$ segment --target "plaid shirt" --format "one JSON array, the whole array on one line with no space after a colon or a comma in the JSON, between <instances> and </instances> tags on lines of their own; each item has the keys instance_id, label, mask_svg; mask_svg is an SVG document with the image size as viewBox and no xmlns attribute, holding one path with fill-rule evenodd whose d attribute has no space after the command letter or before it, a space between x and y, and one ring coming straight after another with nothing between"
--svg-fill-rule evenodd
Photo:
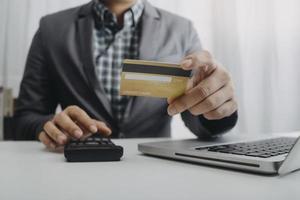
<instances>
[{"instance_id":1,"label":"plaid shirt","mask_svg":"<svg viewBox=\"0 0 300 200\"><path fill-rule=\"evenodd\" d=\"M95 72L98 80L104 90L107 97L110 101L113 114L115 119L122 123L122 121L129 97L119 95L120 85L120 79L123 59L137 59L139 55L139 43L141 28L139 21L143 13L144 5L141 0L138 0L124 15L123 27L118 25L116 16L107 9L101 0L96 0L94 8L95 20L95 28L93 32L94 55L95 67L96 67Z\"/></svg>"}]
</instances>

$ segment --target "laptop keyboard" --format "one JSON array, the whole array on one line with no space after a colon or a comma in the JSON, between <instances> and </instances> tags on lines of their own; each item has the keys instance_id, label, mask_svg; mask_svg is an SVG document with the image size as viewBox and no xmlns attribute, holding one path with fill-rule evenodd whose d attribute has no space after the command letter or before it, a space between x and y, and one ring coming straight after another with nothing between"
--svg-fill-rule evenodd
<instances>
[{"instance_id":1,"label":"laptop keyboard","mask_svg":"<svg viewBox=\"0 0 300 200\"><path fill-rule=\"evenodd\" d=\"M286 137L281 137L279 138L269 139L251 142L236 143L224 145L219 145L207 147L204 147L196 148L196 150L206 150L212 152L216 152L232 154L249 156L256 157L267 158L284 154L289 153L290 150L293 146L296 141L296 138Z\"/></svg>"}]
</instances>

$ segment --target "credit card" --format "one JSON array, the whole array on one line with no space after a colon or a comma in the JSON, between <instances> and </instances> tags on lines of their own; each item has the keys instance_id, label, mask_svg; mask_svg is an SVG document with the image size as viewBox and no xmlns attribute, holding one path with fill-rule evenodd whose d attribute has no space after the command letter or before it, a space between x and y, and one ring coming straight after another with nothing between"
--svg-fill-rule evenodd
<instances>
[{"instance_id":1,"label":"credit card","mask_svg":"<svg viewBox=\"0 0 300 200\"><path fill-rule=\"evenodd\" d=\"M183 94L186 90L188 81L191 75L191 71L187 71L182 69L179 64L166 63L162 62L157 62L141 60L135 60L127 59L123 61L123 66L121 76L120 95L135 96L145 96L165 98L174 98L179 96Z\"/></svg>"}]
</instances>

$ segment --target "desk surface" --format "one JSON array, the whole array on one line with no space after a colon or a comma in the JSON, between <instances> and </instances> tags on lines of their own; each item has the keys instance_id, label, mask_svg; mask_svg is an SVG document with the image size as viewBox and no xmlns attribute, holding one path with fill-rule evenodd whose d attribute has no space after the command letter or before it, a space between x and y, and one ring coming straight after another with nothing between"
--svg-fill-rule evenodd
<instances>
[{"instance_id":1,"label":"desk surface","mask_svg":"<svg viewBox=\"0 0 300 200\"><path fill-rule=\"evenodd\" d=\"M125 148L125 154L124 159L120 162L94 163L66 163L62 154L50 152L46 151L40 143L36 142L0 142L0 199L7 200L21 199L36 200L55 200L59 199L68 200L82 199L86 200L95 199L128 199L132 200L157 199L216 199L253 199L257 200L276 199L300 199L300 172L296 172L283 177L275 176L264 176L205 166L145 156L141 154L137 151L137 144L141 142L146 142L156 140L154 139L121 139L114 142L121 145Z\"/></svg>"}]
</instances>

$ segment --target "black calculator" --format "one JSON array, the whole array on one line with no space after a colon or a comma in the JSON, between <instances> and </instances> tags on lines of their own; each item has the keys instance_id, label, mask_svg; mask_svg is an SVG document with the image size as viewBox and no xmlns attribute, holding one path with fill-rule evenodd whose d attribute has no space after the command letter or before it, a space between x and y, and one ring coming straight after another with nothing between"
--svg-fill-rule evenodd
<instances>
[{"instance_id":1,"label":"black calculator","mask_svg":"<svg viewBox=\"0 0 300 200\"><path fill-rule=\"evenodd\" d=\"M67 161L70 162L90 162L111 161L120 161L120 160L123 155L123 147L121 146L116 145L109 139L111 138L106 138L98 135L101 135L99 134L96 136L90 137L84 140L85 141L77 140L71 140L65 145L64 150L64 155Z\"/></svg>"}]
</instances>

